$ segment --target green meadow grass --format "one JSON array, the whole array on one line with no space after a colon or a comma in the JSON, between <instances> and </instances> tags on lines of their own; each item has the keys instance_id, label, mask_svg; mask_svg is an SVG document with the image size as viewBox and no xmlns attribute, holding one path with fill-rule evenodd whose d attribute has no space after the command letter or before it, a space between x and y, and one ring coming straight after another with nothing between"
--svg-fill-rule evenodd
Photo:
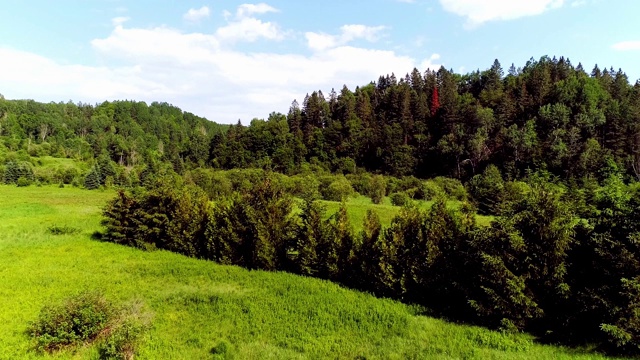
<instances>
[{"instance_id":1,"label":"green meadow grass","mask_svg":"<svg viewBox=\"0 0 640 360\"><path fill-rule=\"evenodd\" d=\"M580 353L574 350L536 344L528 335L510 335L470 326L457 325L419 315L418 309L397 302L342 288L329 282L287 274L252 271L189 258L163 251L147 252L90 239L92 234L99 229L101 207L114 195L113 191L87 191L74 188L0 186L0 359L97 359L96 346L88 345L50 355L35 353L25 331L45 304L54 303L83 290L101 290L111 300L120 304L140 299L154 315L152 328L146 334L137 359L469 359L602 359L597 355ZM52 226L77 228L79 232L72 235L52 235L47 229Z\"/></svg>"},{"instance_id":2,"label":"green meadow grass","mask_svg":"<svg viewBox=\"0 0 640 360\"><path fill-rule=\"evenodd\" d=\"M400 211L402 207L393 206L389 198L385 197L382 204L374 204L369 197L361 195L357 197L346 200L347 208L347 212L352 225L355 230L361 229L368 210L372 210L377 213L383 226L389 226L392 220ZM341 202L320 200L320 202L326 207L328 216L336 213L339 210ZM492 216L477 215L476 220L479 225L488 226L493 219ZM417 205L423 209L428 209L433 205L434 201L416 201ZM447 206L452 209L459 209L461 202L451 200L447 202Z\"/></svg>"}]
</instances>

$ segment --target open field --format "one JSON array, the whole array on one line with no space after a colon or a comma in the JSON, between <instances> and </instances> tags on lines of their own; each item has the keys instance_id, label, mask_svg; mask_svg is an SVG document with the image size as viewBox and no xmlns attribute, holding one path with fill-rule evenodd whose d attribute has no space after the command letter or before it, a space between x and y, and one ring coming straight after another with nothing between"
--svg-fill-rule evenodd
<instances>
[{"instance_id":1,"label":"open field","mask_svg":"<svg viewBox=\"0 0 640 360\"><path fill-rule=\"evenodd\" d=\"M145 252L91 239L91 234L99 229L100 209L114 191L89 191L73 188L0 186L0 359L91 359L98 355L92 346L45 356L35 353L24 332L30 321L34 320L42 306L86 289L102 290L109 299L121 304L138 298L154 313L153 326L146 337L137 359L200 359L223 358L250 359L303 359L307 358L374 359L560 359L566 358L598 359L602 357L561 348L535 344L528 335L509 335L469 326L456 325L420 315L417 309L400 303L345 289L329 282L282 273L251 271L188 258L163 251ZM52 235L46 230L53 225L77 228L79 233L71 235ZM396 208L388 205L380 212L383 223L387 224ZM351 215L355 225L359 213L367 210L357 210ZM229 345L226 353L222 353L221 342ZM359 209L358 205L350 203L349 209Z\"/></svg>"}]
</instances>

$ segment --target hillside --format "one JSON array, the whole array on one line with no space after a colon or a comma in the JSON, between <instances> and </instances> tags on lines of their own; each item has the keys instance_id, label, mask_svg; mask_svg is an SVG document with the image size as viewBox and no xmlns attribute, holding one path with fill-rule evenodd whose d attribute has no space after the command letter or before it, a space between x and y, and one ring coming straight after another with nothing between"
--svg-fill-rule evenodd
<instances>
[{"instance_id":1,"label":"hillside","mask_svg":"<svg viewBox=\"0 0 640 360\"><path fill-rule=\"evenodd\" d=\"M460 74L443 68L382 76L366 85L350 89L345 86L329 94L314 90L300 102L294 100L288 114L272 113L262 119L245 120L235 125L218 125L168 104L120 101L97 104L52 103L44 104L29 100L0 100L0 163L26 160L24 155L73 158L110 169L111 182L124 185L136 184L164 163L180 174L198 167L222 169L265 168L289 174L300 173L310 168L347 174L363 170L399 177L411 175L423 178L447 176L465 181L494 164L507 179L521 179L532 171L545 170L565 181L579 180L585 177L605 179L610 168L620 169L628 180L640 177L640 82L632 85L623 69L595 67L588 73L579 62L576 66L567 58L542 56L539 60L531 59L520 67L513 64L506 70L497 59L487 70ZM88 171L77 175L81 184Z\"/></svg>"},{"instance_id":2,"label":"hillside","mask_svg":"<svg viewBox=\"0 0 640 360\"><path fill-rule=\"evenodd\" d=\"M153 326L145 338L138 359L208 359L227 348L227 354L217 354L218 358L257 359L271 358L284 359L322 358L439 359L447 358L488 359L553 359L572 358L597 359L596 354L583 355L566 349L535 344L528 335L509 335L469 326L456 325L421 315L417 308L342 288L329 282L282 273L252 271L189 258L163 251L146 252L91 239L92 232L99 230L100 209L113 195L113 191L89 191L72 188L0 186L0 278L0 359L37 359L43 357L30 350L30 342L24 331L45 303L56 302L83 289L101 289L111 300L123 302L139 299L154 313ZM74 352L63 352L50 357L83 359L95 357L95 349L87 345ZM64 226L81 230L75 235L52 235L47 229L52 226Z\"/></svg>"}]
</instances>

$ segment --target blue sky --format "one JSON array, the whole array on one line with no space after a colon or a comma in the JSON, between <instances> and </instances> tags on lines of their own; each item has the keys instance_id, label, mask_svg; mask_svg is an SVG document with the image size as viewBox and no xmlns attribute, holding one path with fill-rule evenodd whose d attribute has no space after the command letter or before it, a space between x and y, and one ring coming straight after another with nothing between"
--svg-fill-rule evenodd
<instances>
[{"instance_id":1,"label":"blue sky","mask_svg":"<svg viewBox=\"0 0 640 360\"><path fill-rule=\"evenodd\" d=\"M278 0L250 3L242 1L90 0L5 0L0 11L0 93L9 99L28 98L46 102L52 101L97 102L120 99L168 102L216 122L232 123L240 119L246 125L253 117L266 118L272 110L286 113L293 98L301 101L306 93L317 90L327 93L334 87L338 91L345 84L352 89L392 72L400 77L416 67L421 71L442 66L460 72L487 69L497 57L505 70L513 63L519 68L531 57L538 59L543 55L568 57L575 66L580 61L588 72L595 66L622 68L633 83L640 78L640 0L398 0L304 1Z\"/></svg>"}]
</instances>

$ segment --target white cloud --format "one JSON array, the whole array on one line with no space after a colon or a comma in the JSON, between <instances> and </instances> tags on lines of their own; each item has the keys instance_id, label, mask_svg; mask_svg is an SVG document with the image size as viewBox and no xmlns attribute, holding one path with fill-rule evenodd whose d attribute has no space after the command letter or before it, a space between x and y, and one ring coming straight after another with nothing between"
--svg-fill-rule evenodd
<instances>
[{"instance_id":1,"label":"white cloud","mask_svg":"<svg viewBox=\"0 0 640 360\"><path fill-rule=\"evenodd\" d=\"M234 18L229 11L224 10L223 15L228 22L228 24L216 30L216 35L218 39L222 41L233 42L241 41L252 42L262 38L268 40L282 40L286 35L275 22L265 22L252 16L258 14L263 14L271 12L278 12L278 10L264 3L258 4L243 4L239 6Z\"/></svg>"},{"instance_id":2,"label":"white cloud","mask_svg":"<svg viewBox=\"0 0 640 360\"><path fill-rule=\"evenodd\" d=\"M90 42L101 66L67 65L30 53L0 48L0 68L8 70L0 72L0 83L7 98L32 98L44 102L73 100L92 103L106 100L131 99L146 101L166 101L194 113L218 122L235 123L240 117L246 125L254 116L263 118L273 111L287 112L292 100L297 99L301 102L306 93L319 89L326 91L346 85L352 89L376 79L381 75L393 72L399 76L411 71L414 67L438 69L438 53L426 59L416 59L388 50L376 50L347 45L343 42L359 39L375 40L380 30L354 25L341 27L341 34L335 37L326 36L336 42L319 47L311 54L257 52L241 51L224 42L235 37L219 29L213 33L185 32L168 27L142 28L126 27L120 21L107 36ZM251 19L248 13L257 14L258 9L241 11L245 19ZM242 23L242 19L234 19L232 23Z\"/></svg>"},{"instance_id":3,"label":"white cloud","mask_svg":"<svg viewBox=\"0 0 640 360\"><path fill-rule=\"evenodd\" d=\"M239 18L256 14L263 14L273 12L278 12L280 11L265 3L261 3L257 4L243 4L239 6L235 15Z\"/></svg>"},{"instance_id":4,"label":"white cloud","mask_svg":"<svg viewBox=\"0 0 640 360\"><path fill-rule=\"evenodd\" d=\"M563 6L565 0L439 0L444 10L466 18L467 20L466 27L474 27L489 21L506 20L511 20L523 17L542 14L543 12Z\"/></svg>"},{"instance_id":5,"label":"white cloud","mask_svg":"<svg viewBox=\"0 0 640 360\"><path fill-rule=\"evenodd\" d=\"M380 36L379 34L387 28L384 26L374 26L356 25L353 24L349 25L345 25L340 28L342 34L336 35L331 35L322 33L308 32L304 34L309 48L315 51L321 51L338 46L345 45L357 39L363 39L370 42L374 42L378 40Z\"/></svg>"},{"instance_id":6,"label":"white cloud","mask_svg":"<svg viewBox=\"0 0 640 360\"><path fill-rule=\"evenodd\" d=\"M230 22L226 26L219 28L216 32L217 37L221 40L232 41L242 41L253 42L261 38L269 40L281 40L285 37L285 33L281 30L277 24L270 22L264 22L259 19L248 17L239 20Z\"/></svg>"},{"instance_id":7,"label":"white cloud","mask_svg":"<svg viewBox=\"0 0 640 360\"><path fill-rule=\"evenodd\" d=\"M184 19L191 22L198 22L210 16L210 9L206 6L202 6L201 8L197 9L192 8L187 11L183 16Z\"/></svg>"},{"instance_id":8,"label":"white cloud","mask_svg":"<svg viewBox=\"0 0 640 360\"><path fill-rule=\"evenodd\" d=\"M640 41L624 41L615 44L611 47L615 50L622 51L627 51L640 50Z\"/></svg>"}]
</instances>

